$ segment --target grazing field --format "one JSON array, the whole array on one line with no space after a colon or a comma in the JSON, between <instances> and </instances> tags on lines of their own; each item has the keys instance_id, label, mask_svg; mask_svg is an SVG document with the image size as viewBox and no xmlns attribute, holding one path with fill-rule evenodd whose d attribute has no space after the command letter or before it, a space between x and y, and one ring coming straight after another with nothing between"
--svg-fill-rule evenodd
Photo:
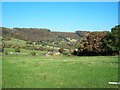
<instances>
[{"instance_id":1,"label":"grazing field","mask_svg":"<svg viewBox=\"0 0 120 90\"><path fill-rule=\"evenodd\" d=\"M3 55L2 60L2 71L3 69L2 76L2 87L5 88L116 88L119 86L115 85L109 85L108 82L113 81L118 81L118 57L116 56L90 56L92 57L84 56L78 56L80 57L74 56L63 56L65 55L57 56L47 56L40 54L38 56L24 55L13 54L13 55L7 54L9 55ZM41 53L43 52L38 52Z\"/></svg>"}]
</instances>

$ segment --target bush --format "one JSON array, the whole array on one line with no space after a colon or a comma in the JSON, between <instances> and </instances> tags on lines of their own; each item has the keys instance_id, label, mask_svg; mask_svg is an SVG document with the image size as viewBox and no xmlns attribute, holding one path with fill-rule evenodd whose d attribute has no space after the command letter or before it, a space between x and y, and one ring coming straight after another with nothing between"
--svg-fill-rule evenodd
<instances>
[{"instance_id":1,"label":"bush","mask_svg":"<svg viewBox=\"0 0 120 90\"><path fill-rule=\"evenodd\" d=\"M28 41L25 43L31 45L33 43L30 41Z\"/></svg>"},{"instance_id":2,"label":"bush","mask_svg":"<svg viewBox=\"0 0 120 90\"><path fill-rule=\"evenodd\" d=\"M63 54L64 50L65 49L61 48L60 47L59 52Z\"/></svg>"},{"instance_id":3,"label":"bush","mask_svg":"<svg viewBox=\"0 0 120 90\"><path fill-rule=\"evenodd\" d=\"M34 56L36 55L36 52L32 51L34 52L31 52L31 55Z\"/></svg>"},{"instance_id":4,"label":"bush","mask_svg":"<svg viewBox=\"0 0 120 90\"><path fill-rule=\"evenodd\" d=\"M4 43L4 47L7 48L11 48L12 44Z\"/></svg>"},{"instance_id":5,"label":"bush","mask_svg":"<svg viewBox=\"0 0 120 90\"><path fill-rule=\"evenodd\" d=\"M78 53L78 51L74 50L72 54L75 55L79 54Z\"/></svg>"},{"instance_id":6,"label":"bush","mask_svg":"<svg viewBox=\"0 0 120 90\"><path fill-rule=\"evenodd\" d=\"M61 54L66 55L70 55L70 53L68 52L64 52Z\"/></svg>"},{"instance_id":7,"label":"bush","mask_svg":"<svg viewBox=\"0 0 120 90\"><path fill-rule=\"evenodd\" d=\"M19 54L20 50L19 48L15 48L15 52L18 52Z\"/></svg>"},{"instance_id":8,"label":"bush","mask_svg":"<svg viewBox=\"0 0 120 90\"><path fill-rule=\"evenodd\" d=\"M8 55L8 53L9 52L5 51L5 55Z\"/></svg>"}]
</instances>

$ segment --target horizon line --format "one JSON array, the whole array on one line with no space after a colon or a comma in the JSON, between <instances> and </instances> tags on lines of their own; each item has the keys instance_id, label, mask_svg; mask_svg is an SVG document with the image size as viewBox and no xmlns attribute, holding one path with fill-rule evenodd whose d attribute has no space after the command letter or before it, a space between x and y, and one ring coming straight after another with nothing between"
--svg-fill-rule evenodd
<instances>
[{"instance_id":1,"label":"horizon line","mask_svg":"<svg viewBox=\"0 0 120 90\"><path fill-rule=\"evenodd\" d=\"M40 27L42 28L38 27L12 27L0 26L0 28L9 28L10 29L19 28L23 29L21 28L31 29L29 28L36 29L47 29L51 31L52 32L74 32L79 31L92 32L102 32L106 31L110 32L112 30L98 30L100 29L96 30L92 30L84 29L79 29L72 31L66 31L54 30L47 28ZM115 24L115 26L116 26L116 25Z\"/></svg>"}]
</instances>

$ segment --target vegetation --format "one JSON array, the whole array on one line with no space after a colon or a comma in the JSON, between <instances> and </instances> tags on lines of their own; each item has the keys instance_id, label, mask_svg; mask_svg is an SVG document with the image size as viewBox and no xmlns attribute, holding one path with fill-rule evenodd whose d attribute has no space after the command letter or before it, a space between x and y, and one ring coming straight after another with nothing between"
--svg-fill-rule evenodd
<instances>
[{"instance_id":1,"label":"vegetation","mask_svg":"<svg viewBox=\"0 0 120 90\"><path fill-rule=\"evenodd\" d=\"M76 55L82 56L80 55L92 56L99 55L97 56L102 55L118 55L120 50L120 45L119 47L120 43L120 35L119 37L120 31L120 25L118 25L111 29L111 32L91 32L85 35L81 40L79 45L78 50L74 50L73 54Z\"/></svg>"},{"instance_id":2,"label":"vegetation","mask_svg":"<svg viewBox=\"0 0 120 90\"><path fill-rule=\"evenodd\" d=\"M61 47L59 50L60 53L63 53L64 51L63 47L62 49Z\"/></svg>"},{"instance_id":3,"label":"vegetation","mask_svg":"<svg viewBox=\"0 0 120 90\"><path fill-rule=\"evenodd\" d=\"M118 51L120 51L120 46L119 48L120 42L120 35L119 37L120 29L120 25L118 25L111 29L111 32L89 32L77 31L74 33L56 32L52 32L48 29L26 28L11 28L13 29L2 27L3 36L0 39L3 43L0 43L0 58L3 54L2 60L3 78L2 84L4 89L5 88L118 88L118 86L116 85L109 85L108 82L114 82L118 81L118 56L110 56L113 55L118 55ZM74 55L79 55L77 56Z\"/></svg>"},{"instance_id":4,"label":"vegetation","mask_svg":"<svg viewBox=\"0 0 120 90\"><path fill-rule=\"evenodd\" d=\"M108 51L120 51L120 25L114 27L111 29L111 33L110 31L109 34L105 37L104 41L104 45L105 45Z\"/></svg>"},{"instance_id":5,"label":"vegetation","mask_svg":"<svg viewBox=\"0 0 120 90\"><path fill-rule=\"evenodd\" d=\"M70 32L53 32L48 29L36 28L10 28L2 27L2 33L3 39L9 42L10 39L11 41L11 38L18 39L18 40L22 40L26 41L26 44L35 44L45 46L47 45L57 47L55 46L60 46L60 48L72 48L74 49L75 44L87 33L89 32L87 32L81 31L81 34L78 35L78 31L74 33ZM83 32L85 33L82 33Z\"/></svg>"},{"instance_id":6,"label":"vegetation","mask_svg":"<svg viewBox=\"0 0 120 90\"><path fill-rule=\"evenodd\" d=\"M35 56L36 54L35 50L34 52L33 50L31 53L32 56Z\"/></svg>"},{"instance_id":7,"label":"vegetation","mask_svg":"<svg viewBox=\"0 0 120 90\"><path fill-rule=\"evenodd\" d=\"M85 55L93 55L91 56L98 55L114 55L118 54L118 51L120 51L120 46L119 48L120 42L120 35L119 37L120 29L120 25L117 26L113 27L111 30L111 32L105 32L107 31L101 32L96 32L78 31L74 32L76 33L56 32L52 32L48 29L44 29L30 28L13 28L13 29L2 27L3 37L3 46L7 48L15 48L18 46L21 48L31 50L38 50L45 51L43 50L50 51L56 48L60 49L64 48L63 49L74 50L73 55L80 55L78 56ZM77 47L78 50L76 52L74 49ZM63 53L63 51L60 51L60 53ZM22 40L26 40L27 41L22 41ZM20 40L21 38L21 42ZM16 44L17 42L17 46ZM24 43L21 43L22 42Z\"/></svg>"},{"instance_id":8,"label":"vegetation","mask_svg":"<svg viewBox=\"0 0 120 90\"><path fill-rule=\"evenodd\" d=\"M44 51L39 51L37 56L33 56L29 54L25 55L24 54L22 55L11 54L5 55L3 53L3 58L2 62L3 66L3 70L2 77L3 75L2 82L3 88L116 88L119 86L115 85L109 85L108 82L113 81L113 82L118 80L118 64L117 56L101 56L87 57L67 56L61 55L63 56L52 56L46 57L42 54L43 52ZM28 53L32 52L30 51L32 50L21 50L21 52ZM4 49L9 52L10 51L12 51L12 49L7 48L9 49Z\"/></svg>"},{"instance_id":9,"label":"vegetation","mask_svg":"<svg viewBox=\"0 0 120 90\"><path fill-rule=\"evenodd\" d=\"M20 49L19 48L15 48L15 52L19 53L20 51Z\"/></svg>"},{"instance_id":10,"label":"vegetation","mask_svg":"<svg viewBox=\"0 0 120 90\"><path fill-rule=\"evenodd\" d=\"M103 52L104 52L104 45L102 43L103 38L107 35L107 32L92 32L88 34L81 40L80 45L78 48L78 55L101 55L98 53Z\"/></svg>"}]
</instances>

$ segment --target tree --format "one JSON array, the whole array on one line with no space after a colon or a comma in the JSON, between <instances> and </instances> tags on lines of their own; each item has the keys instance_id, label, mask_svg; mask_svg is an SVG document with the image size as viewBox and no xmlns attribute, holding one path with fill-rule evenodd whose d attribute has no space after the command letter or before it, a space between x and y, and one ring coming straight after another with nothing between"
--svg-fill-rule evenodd
<instances>
[{"instance_id":1,"label":"tree","mask_svg":"<svg viewBox=\"0 0 120 90\"><path fill-rule=\"evenodd\" d=\"M104 45L105 45L107 50L110 51L120 51L120 25L118 25L114 27L111 29L111 33L110 31L109 33L105 38L103 41Z\"/></svg>"},{"instance_id":2,"label":"tree","mask_svg":"<svg viewBox=\"0 0 120 90\"><path fill-rule=\"evenodd\" d=\"M79 55L100 55L101 52L104 52L104 46L102 42L102 41L107 34L109 32L92 32L88 34L83 38L82 39L78 48L78 51Z\"/></svg>"}]
</instances>

